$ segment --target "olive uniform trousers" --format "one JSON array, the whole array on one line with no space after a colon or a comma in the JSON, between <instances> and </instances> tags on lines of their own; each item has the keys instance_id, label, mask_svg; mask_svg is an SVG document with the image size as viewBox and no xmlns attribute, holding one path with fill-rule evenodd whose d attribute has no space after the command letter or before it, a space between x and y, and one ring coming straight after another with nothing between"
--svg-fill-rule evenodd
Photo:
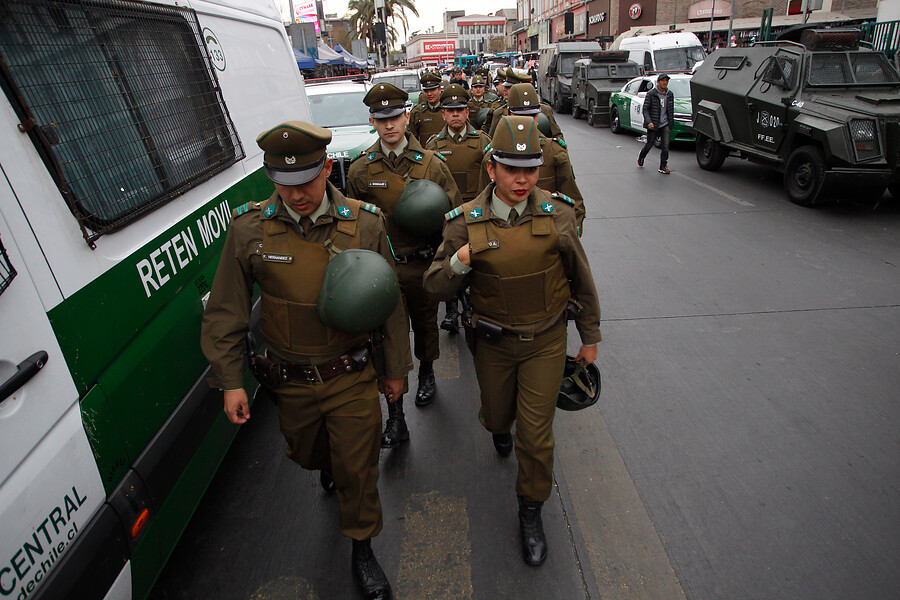
<instances>
[{"instance_id":1,"label":"olive uniform trousers","mask_svg":"<svg viewBox=\"0 0 900 600\"><path fill-rule=\"evenodd\" d=\"M438 307L439 303L426 292L423 285L423 275L431 263L427 260L412 259L405 263L397 263L396 269L405 306L410 319L413 332L414 354L419 361L435 362L439 357L439 331L437 321Z\"/></svg>"},{"instance_id":2,"label":"olive uniform trousers","mask_svg":"<svg viewBox=\"0 0 900 600\"><path fill-rule=\"evenodd\" d=\"M516 492L526 500L544 502L551 496L554 445L552 427L560 384L564 373L567 339L566 326L560 325L537 335L530 341L523 341L513 335L504 335L495 343L478 337L474 357L475 370L481 393L481 410L478 418L491 433L508 433L514 421L516 425L515 448L518 465Z\"/></svg>"},{"instance_id":3,"label":"olive uniform trousers","mask_svg":"<svg viewBox=\"0 0 900 600\"><path fill-rule=\"evenodd\" d=\"M343 535L359 541L377 536L382 527L382 512L377 486L379 471L378 461L380 452L382 415L375 372L370 363L363 370L340 375L319 384L285 382L273 390L277 400L280 427L287 443L287 456L306 469L316 470L331 467L338 492L340 522Z\"/></svg>"}]
</instances>

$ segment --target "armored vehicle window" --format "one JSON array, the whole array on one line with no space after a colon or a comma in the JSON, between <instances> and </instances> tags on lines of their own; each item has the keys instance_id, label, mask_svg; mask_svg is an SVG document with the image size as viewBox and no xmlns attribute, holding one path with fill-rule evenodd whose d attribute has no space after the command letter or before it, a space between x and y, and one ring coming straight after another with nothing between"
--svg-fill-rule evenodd
<instances>
[{"instance_id":1,"label":"armored vehicle window","mask_svg":"<svg viewBox=\"0 0 900 600\"><path fill-rule=\"evenodd\" d=\"M797 62L792 58L780 55L776 55L770 59L762 78L764 82L771 84L783 89L788 90L794 88L794 77Z\"/></svg>"},{"instance_id":2,"label":"armored vehicle window","mask_svg":"<svg viewBox=\"0 0 900 600\"><path fill-rule=\"evenodd\" d=\"M127 1L79 3L63 0L23 0L0 5L0 54L8 66L2 79L4 90L80 224L85 238L91 245L101 234L118 228L165 203L241 159L244 153L223 101L193 10Z\"/></svg>"},{"instance_id":3,"label":"armored vehicle window","mask_svg":"<svg viewBox=\"0 0 900 600\"><path fill-rule=\"evenodd\" d=\"M610 76L608 67L604 65L602 66L591 66L589 73L589 79L594 79L607 78Z\"/></svg>"},{"instance_id":4,"label":"armored vehicle window","mask_svg":"<svg viewBox=\"0 0 900 600\"><path fill-rule=\"evenodd\" d=\"M557 69L558 74L570 76L573 72L575 61L590 56L590 52L583 55L572 53L565 53L558 56Z\"/></svg>"},{"instance_id":5,"label":"armored vehicle window","mask_svg":"<svg viewBox=\"0 0 900 600\"><path fill-rule=\"evenodd\" d=\"M614 66L614 71L611 76L618 78L632 78L641 75L640 69L638 65L631 63L627 64L619 64Z\"/></svg>"},{"instance_id":6,"label":"armored vehicle window","mask_svg":"<svg viewBox=\"0 0 900 600\"><path fill-rule=\"evenodd\" d=\"M702 48L698 46L690 46L688 47L673 48L660 50L655 51L656 65L656 70L691 70L695 64L705 59L705 54Z\"/></svg>"},{"instance_id":7,"label":"armored vehicle window","mask_svg":"<svg viewBox=\"0 0 900 600\"><path fill-rule=\"evenodd\" d=\"M745 56L721 56L715 61L714 67L718 69L739 70L743 65L746 58Z\"/></svg>"},{"instance_id":8,"label":"armored vehicle window","mask_svg":"<svg viewBox=\"0 0 900 600\"><path fill-rule=\"evenodd\" d=\"M850 54L850 59L854 76L857 83L896 83L900 82L900 78L897 73L891 66L886 57L881 52L859 52Z\"/></svg>"},{"instance_id":9,"label":"armored vehicle window","mask_svg":"<svg viewBox=\"0 0 900 600\"><path fill-rule=\"evenodd\" d=\"M845 53L815 53L810 58L809 83L813 85L829 85L850 83L853 81L850 70L849 62Z\"/></svg>"}]
</instances>

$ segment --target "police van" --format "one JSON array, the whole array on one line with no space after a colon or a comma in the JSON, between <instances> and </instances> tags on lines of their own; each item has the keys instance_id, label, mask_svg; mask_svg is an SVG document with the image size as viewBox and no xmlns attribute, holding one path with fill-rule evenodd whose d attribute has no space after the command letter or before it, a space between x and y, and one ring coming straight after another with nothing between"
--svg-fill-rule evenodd
<instances>
[{"instance_id":1,"label":"police van","mask_svg":"<svg viewBox=\"0 0 900 600\"><path fill-rule=\"evenodd\" d=\"M207 389L208 366L199 346L200 321L234 206L271 194L255 135L284 120L310 118L302 80L277 10L271 0L161 0L157 3L129 0L17 0L0 3L0 172L0 548L0 599L145 598L180 536L237 431L222 414L221 400Z\"/></svg>"},{"instance_id":2,"label":"police van","mask_svg":"<svg viewBox=\"0 0 900 600\"><path fill-rule=\"evenodd\" d=\"M665 32L648 35L631 36L626 32L618 37L610 47L614 50L629 51L629 59L643 66L646 72L659 71L691 71L704 61L706 54L699 39L693 32Z\"/></svg>"}]
</instances>

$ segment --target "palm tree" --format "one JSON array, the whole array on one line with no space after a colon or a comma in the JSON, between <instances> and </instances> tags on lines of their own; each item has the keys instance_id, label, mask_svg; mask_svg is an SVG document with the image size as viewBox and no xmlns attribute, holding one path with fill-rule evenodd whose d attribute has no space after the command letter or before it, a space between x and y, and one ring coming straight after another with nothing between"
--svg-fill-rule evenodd
<instances>
[{"instance_id":1,"label":"palm tree","mask_svg":"<svg viewBox=\"0 0 900 600\"><path fill-rule=\"evenodd\" d=\"M351 0L348 4L348 10L352 12L351 21L352 33L356 35L358 39L365 39L370 51L375 51L375 38L374 31L376 18L374 0ZM402 25L404 38L408 28L408 19L406 10L418 17L419 14L415 6L415 0L385 0L386 34L389 41L388 47L392 46L394 41L400 39L394 24L397 20Z\"/></svg>"}]
</instances>

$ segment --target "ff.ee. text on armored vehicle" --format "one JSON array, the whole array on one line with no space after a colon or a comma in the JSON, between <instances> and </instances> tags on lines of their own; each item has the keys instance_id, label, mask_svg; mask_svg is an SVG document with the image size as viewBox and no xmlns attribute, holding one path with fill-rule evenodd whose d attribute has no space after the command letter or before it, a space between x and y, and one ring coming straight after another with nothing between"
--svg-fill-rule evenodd
<instances>
[{"instance_id":1,"label":"ff.ee. text on armored vehicle","mask_svg":"<svg viewBox=\"0 0 900 600\"><path fill-rule=\"evenodd\" d=\"M766 42L749 47L720 49L710 56L692 77L692 95L697 158L700 168L714 171L720 168L730 152L784 172L784 187L791 201L809 207L819 201L826 180L851 184L856 196L882 197L886 186L895 198L900 197L900 177L897 172L900 149L900 76L883 53L860 47L858 29L805 30L800 34L800 43L789 41Z\"/></svg>"}]
</instances>

